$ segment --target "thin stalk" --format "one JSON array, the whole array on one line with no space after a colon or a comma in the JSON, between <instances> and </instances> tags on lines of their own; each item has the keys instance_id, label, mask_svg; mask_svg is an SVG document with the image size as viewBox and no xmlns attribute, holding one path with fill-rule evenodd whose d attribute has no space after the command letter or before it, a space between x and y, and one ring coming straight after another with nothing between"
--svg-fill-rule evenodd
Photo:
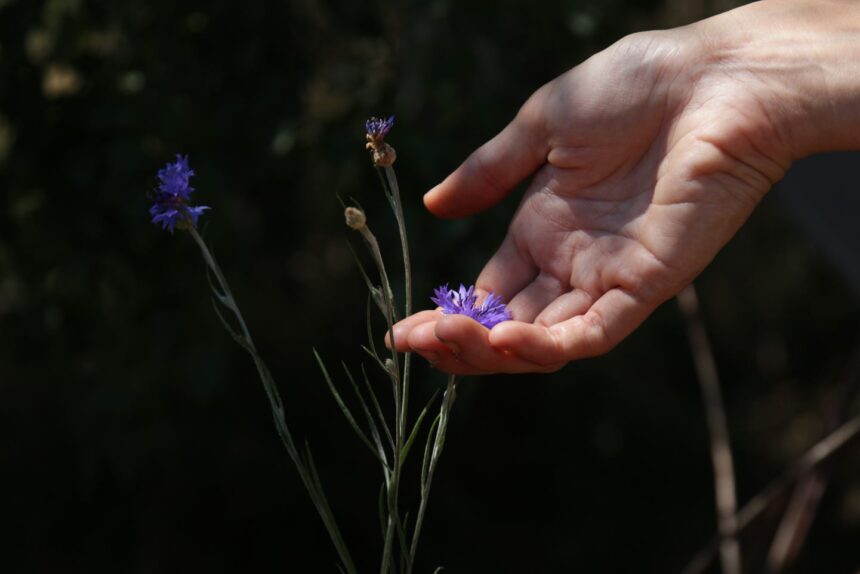
<instances>
[{"instance_id":1,"label":"thin stalk","mask_svg":"<svg viewBox=\"0 0 860 574\"><path fill-rule=\"evenodd\" d=\"M401 371L399 358L395 348L393 325L397 317L394 305L393 294L377 239L366 225L359 230L370 250L380 275L387 325L391 339L391 356L393 371L389 371L394 395L395 419L395 442L392 460L398 460L403 446L405 427L404 421L405 403L402 399L402 394L403 385L401 379L408 363L404 362L404 370ZM399 466L395 462L389 481L387 481L389 518L386 530L382 562L380 569L381 574L387 574L392 554L392 545L396 529L402 544L405 548L405 534L400 523L398 508L399 488L401 471Z\"/></svg>"},{"instance_id":2,"label":"thin stalk","mask_svg":"<svg viewBox=\"0 0 860 574\"><path fill-rule=\"evenodd\" d=\"M412 270L405 224L405 220L399 188L393 168L389 166L379 167L383 186L389 199L397 222L404 268L405 302L404 316L410 316L412 309ZM389 518L385 540L381 573L386 574L392 549L394 531L396 530L402 547L402 552L406 554L408 547L405 530L400 520L398 505L401 469L399 464L395 464L388 492L388 502ZM404 355L402 371L397 371L401 391L395 394L395 460L399 460L402 455L407 427L411 357L411 352ZM395 365L399 367L396 357L393 324L388 325ZM391 294L391 287L385 275L383 289ZM376 250L375 256L381 261L375 239L370 248Z\"/></svg>"},{"instance_id":3,"label":"thin stalk","mask_svg":"<svg viewBox=\"0 0 860 574\"><path fill-rule=\"evenodd\" d=\"M766 562L765 574L778 574L784 571L800 552L813 521L818 505L828 486L829 473L822 467L813 470L801 478L795 486L784 511L771 543Z\"/></svg>"},{"instance_id":4,"label":"thin stalk","mask_svg":"<svg viewBox=\"0 0 860 574\"><path fill-rule=\"evenodd\" d=\"M196 228L192 227L188 230L199 247L206 263L215 275L223 294L225 298L225 304L234 314L242 330L242 334L250 346L254 348L251 334L237 305L234 297L227 281L220 268Z\"/></svg>"},{"instance_id":5,"label":"thin stalk","mask_svg":"<svg viewBox=\"0 0 860 574\"><path fill-rule=\"evenodd\" d=\"M448 381L446 390L440 410L439 420L426 474L422 472L421 497L410 549L407 564L406 574L411 574L414 563L431 487L437 464L443 449L452 406L456 396L456 376L450 375Z\"/></svg>"},{"instance_id":6,"label":"thin stalk","mask_svg":"<svg viewBox=\"0 0 860 574\"><path fill-rule=\"evenodd\" d=\"M741 554L737 534L737 501L733 462L725 413L719 379L714 358L699 311L698 300L694 286L690 284L677 297L678 303L686 322L687 332L702 393L711 444L711 454L714 476L716 505L720 538L720 555L723 574L741 574Z\"/></svg>"},{"instance_id":7,"label":"thin stalk","mask_svg":"<svg viewBox=\"0 0 860 574\"><path fill-rule=\"evenodd\" d=\"M392 378L395 382L399 379L400 373L399 358L395 350L393 327L394 323L397 319L393 298L393 294L379 246L378 240L368 227L364 226L359 231L368 246L370 250L380 276L383 298L383 302L386 310L385 317L391 341L391 359L395 367L394 372L390 373Z\"/></svg>"},{"instance_id":8,"label":"thin stalk","mask_svg":"<svg viewBox=\"0 0 860 574\"><path fill-rule=\"evenodd\" d=\"M412 282L411 259L409 251L403 208L395 171L392 166L382 166L378 168L383 186L389 198L397 222L404 268L405 300L405 317L411 316L412 306ZM397 422L401 433L406 433L406 416L409 394L409 378L411 353L406 352L404 358L403 387L401 412L404 416Z\"/></svg>"},{"instance_id":9,"label":"thin stalk","mask_svg":"<svg viewBox=\"0 0 860 574\"><path fill-rule=\"evenodd\" d=\"M802 549L817 512L818 507L828 485L831 468L822 465L799 479L775 534L768 555L766 573L777 574L785 570L796 558ZM831 432L848 419L855 396L860 392L860 344L855 344L855 350L841 382L824 405L824 434Z\"/></svg>"},{"instance_id":10,"label":"thin stalk","mask_svg":"<svg viewBox=\"0 0 860 574\"><path fill-rule=\"evenodd\" d=\"M380 568L380 574L387 574L392 558L394 534L396 529L400 534L400 538L404 538L399 520L398 503L400 476L400 467L396 464L403 446L405 427L403 423L405 408L402 399L402 389L401 378L404 371L401 371L399 359L395 346L393 327L396 315L393 299L393 294L377 239L366 225L359 230L370 250L379 273L386 312L386 320L391 339L391 356L393 371L389 371L393 389L395 413L395 439L393 458L393 467L387 485L387 502L389 514L384 541L382 562Z\"/></svg>"},{"instance_id":11,"label":"thin stalk","mask_svg":"<svg viewBox=\"0 0 860 574\"><path fill-rule=\"evenodd\" d=\"M321 489L318 492L318 482L315 477L302 461L286 422L283 403L271 373L257 351L249 329L236 302L226 278L196 228L190 227L189 232L200 249L205 261L217 280L220 293L217 293L221 302L234 314L244 340L243 345L253 358L269 401L277 433L289 455L296 467L302 481L311 498L314 505L318 512L347 573L357 574L357 570Z\"/></svg>"},{"instance_id":12,"label":"thin stalk","mask_svg":"<svg viewBox=\"0 0 860 574\"><path fill-rule=\"evenodd\" d=\"M860 432L860 414L855 416L818 442L779 476L741 508L737 515L738 533L746 528L775 500L781 495L784 490L798 479L828 459L852 441ZM683 570L681 574L700 574L705 572L714 557L720 541L720 537L715 537L703 548L697 554Z\"/></svg>"},{"instance_id":13,"label":"thin stalk","mask_svg":"<svg viewBox=\"0 0 860 574\"><path fill-rule=\"evenodd\" d=\"M387 574L392 554L392 548L395 529L404 552L406 552L406 545L405 534L400 519L398 505L400 480L401 476L401 466L398 462L404 445L404 432L399 422L405 418L403 405L399 402L399 397L395 396L395 421L398 421L395 428L395 455L393 459L393 469L388 487L388 510L389 514L385 538L381 568L381 574Z\"/></svg>"},{"instance_id":14,"label":"thin stalk","mask_svg":"<svg viewBox=\"0 0 860 574\"><path fill-rule=\"evenodd\" d=\"M384 173L383 183L393 199L392 203L398 226L404 267L405 291L405 310L406 316L411 315L412 305L412 281L411 262L405 224L405 220L399 188L393 167L389 166L381 167Z\"/></svg>"}]
</instances>

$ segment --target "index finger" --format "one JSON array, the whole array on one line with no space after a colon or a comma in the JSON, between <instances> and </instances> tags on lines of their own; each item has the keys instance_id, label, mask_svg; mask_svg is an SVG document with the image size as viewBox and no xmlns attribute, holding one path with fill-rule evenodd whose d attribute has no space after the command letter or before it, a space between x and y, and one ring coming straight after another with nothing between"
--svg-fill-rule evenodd
<instances>
[{"instance_id":1,"label":"index finger","mask_svg":"<svg viewBox=\"0 0 860 574\"><path fill-rule=\"evenodd\" d=\"M496 204L509 194L515 186L545 163L549 148L545 119L548 84L532 95L521 108L516 116L501 132L470 155L463 164L424 196L425 205L435 215L446 218L464 217L481 211Z\"/></svg>"}]
</instances>

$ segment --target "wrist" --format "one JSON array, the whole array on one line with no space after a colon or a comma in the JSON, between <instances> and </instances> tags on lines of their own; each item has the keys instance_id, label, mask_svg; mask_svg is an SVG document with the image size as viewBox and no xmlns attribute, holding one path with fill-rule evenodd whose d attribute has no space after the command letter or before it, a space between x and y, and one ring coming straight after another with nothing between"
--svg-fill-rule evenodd
<instances>
[{"instance_id":1,"label":"wrist","mask_svg":"<svg viewBox=\"0 0 860 574\"><path fill-rule=\"evenodd\" d=\"M772 131L766 145L774 147L773 153L791 161L814 153L842 150L860 150L860 3L852 0L765 0L736 9L703 22L703 35L711 50L712 61L724 71L741 77L744 84L755 93Z\"/></svg>"}]
</instances>

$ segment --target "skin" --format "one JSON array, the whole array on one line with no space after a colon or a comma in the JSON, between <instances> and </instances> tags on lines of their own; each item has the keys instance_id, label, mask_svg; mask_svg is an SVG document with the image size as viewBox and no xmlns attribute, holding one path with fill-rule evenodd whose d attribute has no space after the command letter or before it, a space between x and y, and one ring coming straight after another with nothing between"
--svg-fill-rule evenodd
<instances>
[{"instance_id":1,"label":"skin","mask_svg":"<svg viewBox=\"0 0 860 574\"><path fill-rule=\"evenodd\" d=\"M487 329L466 317L425 310L401 321L394 328L397 349L417 351L442 371L457 374L550 372L573 360L606 353L641 324L656 307L679 292L697 276L750 215L754 207L796 159L817 151L860 148L860 3L845 1L764 0L679 29L630 35L537 90L503 131L481 147L424 198L426 208L443 218L463 217L491 208L523 180L532 179L498 251L488 262L475 283L479 290L496 292L507 302L515 320Z\"/></svg>"}]
</instances>

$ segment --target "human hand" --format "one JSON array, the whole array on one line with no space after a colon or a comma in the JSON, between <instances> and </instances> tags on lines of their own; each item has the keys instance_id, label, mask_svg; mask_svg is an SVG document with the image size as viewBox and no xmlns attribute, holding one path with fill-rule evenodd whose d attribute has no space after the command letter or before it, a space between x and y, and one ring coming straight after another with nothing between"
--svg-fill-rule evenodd
<instances>
[{"instance_id":1,"label":"human hand","mask_svg":"<svg viewBox=\"0 0 860 574\"><path fill-rule=\"evenodd\" d=\"M514 318L489 330L466 317L424 310L394 326L396 348L418 352L444 371L457 374L554 371L572 360L607 352L638 326L657 306L680 291L702 270L749 216L753 208L797 156L804 154L803 129L814 115L803 107L810 95L798 80L809 80L809 72L786 57L780 62L768 61L774 46L791 43L793 29L786 25L780 35L757 47L743 43L759 31L803 21L794 2L761 2L682 29L631 35L539 89L502 132L471 155L457 170L424 197L428 210L441 217L463 217L492 207L529 175L533 177L500 247L476 280L477 289L502 296Z\"/></svg>"}]
</instances>

